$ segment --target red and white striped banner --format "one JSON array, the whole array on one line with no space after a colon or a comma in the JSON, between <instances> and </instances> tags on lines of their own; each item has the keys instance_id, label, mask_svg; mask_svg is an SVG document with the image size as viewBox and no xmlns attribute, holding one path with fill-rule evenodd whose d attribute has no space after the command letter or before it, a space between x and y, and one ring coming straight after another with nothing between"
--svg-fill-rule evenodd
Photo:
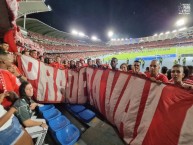
<instances>
[{"instance_id":1,"label":"red and white striped banner","mask_svg":"<svg viewBox=\"0 0 193 145\"><path fill-rule=\"evenodd\" d=\"M37 100L45 102L60 102L65 100L71 103L85 103L88 99L91 105L98 109L112 124L116 126L121 136L127 144L136 145L189 145L193 144L193 95L189 92L183 89L171 85L159 84L154 83L146 79L140 78L131 74L118 71L94 69L92 68L83 68L78 72L70 70L66 71L55 69L26 56L22 56L23 69L26 75L36 89ZM65 88L65 95L63 98L60 92L60 88Z\"/></svg>"}]
</instances>

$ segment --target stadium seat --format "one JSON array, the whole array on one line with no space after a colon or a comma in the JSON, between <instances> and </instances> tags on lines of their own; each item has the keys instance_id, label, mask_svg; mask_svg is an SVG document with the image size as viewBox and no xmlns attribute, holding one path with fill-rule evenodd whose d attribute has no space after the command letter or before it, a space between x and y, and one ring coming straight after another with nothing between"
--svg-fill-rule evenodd
<instances>
[{"instance_id":1,"label":"stadium seat","mask_svg":"<svg viewBox=\"0 0 193 145\"><path fill-rule=\"evenodd\" d=\"M56 107L53 105L46 105L39 107L39 111L42 113L45 111L47 111L51 109L54 109Z\"/></svg>"},{"instance_id":2,"label":"stadium seat","mask_svg":"<svg viewBox=\"0 0 193 145\"><path fill-rule=\"evenodd\" d=\"M78 139L80 135L80 130L79 132L78 128L71 124L69 125L64 128L63 128L60 130L56 132L56 137L59 143L63 145L74 145L74 144Z\"/></svg>"},{"instance_id":3,"label":"stadium seat","mask_svg":"<svg viewBox=\"0 0 193 145\"><path fill-rule=\"evenodd\" d=\"M94 112L88 109L87 109L79 113L78 114L79 118L83 120L83 121L87 123L91 121L96 115Z\"/></svg>"},{"instance_id":4,"label":"stadium seat","mask_svg":"<svg viewBox=\"0 0 193 145\"><path fill-rule=\"evenodd\" d=\"M81 105L70 105L70 110L74 113L78 113L84 110L85 110L85 106Z\"/></svg>"},{"instance_id":5,"label":"stadium seat","mask_svg":"<svg viewBox=\"0 0 193 145\"><path fill-rule=\"evenodd\" d=\"M50 128L54 133L65 127L70 124L70 122L65 116L61 115L61 116L56 117L58 118L53 119L50 121L49 122L49 126Z\"/></svg>"},{"instance_id":6,"label":"stadium seat","mask_svg":"<svg viewBox=\"0 0 193 145\"><path fill-rule=\"evenodd\" d=\"M57 109L51 109L43 112L43 116L46 120L47 122L51 121L51 120L56 118L61 115L61 112Z\"/></svg>"}]
</instances>

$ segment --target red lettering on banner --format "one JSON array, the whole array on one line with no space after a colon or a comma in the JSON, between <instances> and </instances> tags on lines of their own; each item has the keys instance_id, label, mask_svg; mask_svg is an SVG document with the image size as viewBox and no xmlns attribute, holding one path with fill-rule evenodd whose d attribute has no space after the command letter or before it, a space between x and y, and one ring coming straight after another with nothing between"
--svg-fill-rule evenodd
<instances>
[{"instance_id":1,"label":"red lettering on banner","mask_svg":"<svg viewBox=\"0 0 193 145\"><path fill-rule=\"evenodd\" d=\"M148 144L165 145L169 145L181 143L180 141L179 143L180 137L180 135L183 128L183 122L185 121L188 110L192 107L193 103L193 95L183 89L171 86L166 86L162 91L161 96L159 101L151 123L146 134L145 138L142 143L148 145ZM189 145L193 144L193 140L188 140L187 136L190 134L186 134L184 137L186 138L186 142L185 144ZM192 126L192 124L189 125Z\"/></svg>"},{"instance_id":2,"label":"red lettering on banner","mask_svg":"<svg viewBox=\"0 0 193 145\"><path fill-rule=\"evenodd\" d=\"M103 71L102 78L100 82L100 96L99 100L100 98L99 102L100 100L100 105L101 113L105 116L106 116L105 111L105 99L106 93L107 81L109 74L110 71L111 70L107 69Z\"/></svg>"},{"instance_id":3,"label":"red lettering on banner","mask_svg":"<svg viewBox=\"0 0 193 145\"><path fill-rule=\"evenodd\" d=\"M40 101L56 101L55 98L56 98L55 95L55 91L53 91L54 85L54 68L49 66L47 66L42 63L40 63L40 73L38 85L37 100ZM47 83L47 88L46 86Z\"/></svg>"},{"instance_id":4,"label":"red lettering on banner","mask_svg":"<svg viewBox=\"0 0 193 145\"><path fill-rule=\"evenodd\" d=\"M84 104L82 103L86 103L87 99L87 94L85 94L85 90L87 89L86 84L86 68L81 68L79 72L78 88L78 94L77 99L78 97L77 103Z\"/></svg>"},{"instance_id":5,"label":"red lettering on banner","mask_svg":"<svg viewBox=\"0 0 193 145\"><path fill-rule=\"evenodd\" d=\"M66 87L66 83L67 83L65 70L58 70L57 72L56 79L55 84L56 82L56 90L57 88L56 93L57 93L56 96L57 96L56 99L57 102L64 101L64 98L61 98L66 96L62 96L61 91L61 89L65 89Z\"/></svg>"},{"instance_id":6,"label":"red lettering on banner","mask_svg":"<svg viewBox=\"0 0 193 145\"><path fill-rule=\"evenodd\" d=\"M27 71L30 72L32 69L32 62L30 62L28 63L28 67Z\"/></svg>"},{"instance_id":7,"label":"red lettering on banner","mask_svg":"<svg viewBox=\"0 0 193 145\"><path fill-rule=\"evenodd\" d=\"M22 67L24 72L26 76L29 80L36 80L38 79L39 65L39 61L38 61L35 59L27 56L23 56L21 57L22 63Z\"/></svg>"},{"instance_id":8,"label":"red lettering on banner","mask_svg":"<svg viewBox=\"0 0 193 145\"><path fill-rule=\"evenodd\" d=\"M139 106L144 87L146 80L141 79L134 76L131 76L130 79L128 78L129 76L125 78L127 78L130 80L129 81L125 90L122 96L119 101L120 102L117 106L117 108L114 113L114 122L117 127L122 135L124 135L124 140L125 138L126 135L127 143L133 138L134 126L137 118L137 114L139 110ZM129 75L131 75L130 73ZM125 87L124 85L123 87ZM128 107L128 111L127 109ZM126 84L126 81L125 82ZM112 113L113 115L113 112Z\"/></svg>"},{"instance_id":9,"label":"red lettering on banner","mask_svg":"<svg viewBox=\"0 0 193 145\"><path fill-rule=\"evenodd\" d=\"M99 109L100 112L100 100L99 102L100 96L99 97L100 89L100 84L102 77L101 79L103 72L103 70L98 70L96 71L95 69L95 71L92 78L91 85L91 97L93 100L94 104L97 109Z\"/></svg>"},{"instance_id":10,"label":"red lettering on banner","mask_svg":"<svg viewBox=\"0 0 193 145\"><path fill-rule=\"evenodd\" d=\"M68 72L68 82L66 90L66 98L67 98L69 102L73 103L77 103L77 99L78 95L77 97L78 91L78 72L70 70Z\"/></svg>"},{"instance_id":11,"label":"red lettering on banner","mask_svg":"<svg viewBox=\"0 0 193 145\"><path fill-rule=\"evenodd\" d=\"M90 96L91 84L91 80L94 70L94 69L87 67L86 71L86 75L87 79L86 77L87 83L87 92L88 98L89 100L87 101L92 102L90 100Z\"/></svg>"}]
</instances>

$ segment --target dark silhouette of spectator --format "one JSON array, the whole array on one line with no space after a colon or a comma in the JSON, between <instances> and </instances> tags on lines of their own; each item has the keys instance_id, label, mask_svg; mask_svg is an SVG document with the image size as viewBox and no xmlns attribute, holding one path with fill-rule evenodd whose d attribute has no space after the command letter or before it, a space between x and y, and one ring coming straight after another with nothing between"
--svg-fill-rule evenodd
<instances>
[{"instance_id":1,"label":"dark silhouette of spectator","mask_svg":"<svg viewBox=\"0 0 193 145\"><path fill-rule=\"evenodd\" d=\"M111 66L112 70L118 70L118 68L116 68L118 63L118 59L114 57L111 59Z\"/></svg>"},{"instance_id":2,"label":"dark silhouette of spectator","mask_svg":"<svg viewBox=\"0 0 193 145\"><path fill-rule=\"evenodd\" d=\"M167 72L168 68L165 66L164 65L161 69L161 73L167 76Z\"/></svg>"},{"instance_id":3,"label":"dark silhouette of spectator","mask_svg":"<svg viewBox=\"0 0 193 145\"><path fill-rule=\"evenodd\" d=\"M171 78L171 69L169 69L168 68L167 75L168 80L171 80L172 76Z\"/></svg>"}]
</instances>

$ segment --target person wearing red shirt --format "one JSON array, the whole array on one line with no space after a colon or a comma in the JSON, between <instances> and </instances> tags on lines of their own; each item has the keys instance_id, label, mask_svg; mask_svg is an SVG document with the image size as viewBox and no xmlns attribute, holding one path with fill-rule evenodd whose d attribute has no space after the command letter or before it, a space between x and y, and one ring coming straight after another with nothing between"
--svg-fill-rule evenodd
<instances>
[{"instance_id":1,"label":"person wearing red shirt","mask_svg":"<svg viewBox=\"0 0 193 145\"><path fill-rule=\"evenodd\" d=\"M137 61L134 61L132 68L132 70L127 71L134 74L136 74L146 76L144 73L140 72L140 61L136 60Z\"/></svg>"},{"instance_id":2,"label":"person wearing red shirt","mask_svg":"<svg viewBox=\"0 0 193 145\"><path fill-rule=\"evenodd\" d=\"M150 72L151 73L147 74L147 77L151 79L153 81L158 82L161 83L159 82L167 83L168 82L168 78L164 75L160 73L159 74L160 66L160 65L158 61L156 60L152 60L150 64Z\"/></svg>"},{"instance_id":3,"label":"person wearing red shirt","mask_svg":"<svg viewBox=\"0 0 193 145\"><path fill-rule=\"evenodd\" d=\"M63 64L61 64L61 60L60 56L57 56L56 58L56 62L52 63L52 66L59 69L65 69Z\"/></svg>"}]
</instances>

